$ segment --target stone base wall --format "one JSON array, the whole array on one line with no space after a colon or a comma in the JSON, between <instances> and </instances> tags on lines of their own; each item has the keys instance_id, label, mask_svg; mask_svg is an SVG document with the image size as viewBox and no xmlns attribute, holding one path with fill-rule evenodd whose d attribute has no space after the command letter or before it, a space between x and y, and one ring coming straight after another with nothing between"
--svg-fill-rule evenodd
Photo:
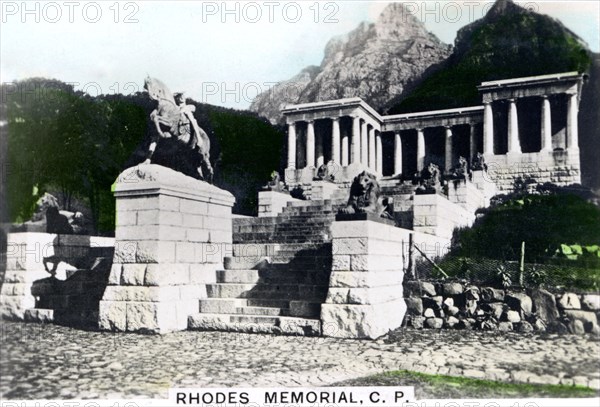
<instances>
[{"instance_id":1,"label":"stone base wall","mask_svg":"<svg viewBox=\"0 0 600 407\"><path fill-rule=\"evenodd\" d=\"M297 202L301 201L292 197L289 194L275 191L260 191L258 194L258 217L274 217L283 211L283 208L287 206L288 202Z\"/></svg>"},{"instance_id":2,"label":"stone base wall","mask_svg":"<svg viewBox=\"0 0 600 407\"><path fill-rule=\"evenodd\" d=\"M513 191L515 182L519 177L524 180L533 179L539 184L549 182L561 186L581 183L581 176L579 150L559 151L516 154L494 155L486 155L485 159L488 166L488 176L496 185L500 192L507 193Z\"/></svg>"},{"instance_id":3,"label":"stone base wall","mask_svg":"<svg viewBox=\"0 0 600 407\"><path fill-rule=\"evenodd\" d=\"M313 181L312 185L312 189L311 200L324 200L337 199L340 197L345 197L347 194L347 190L340 190L337 185L331 182L325 181Z\"/></svg>"},{"instance_id":4,"label":"stone base wall","mask_svg":"<svg viewBox=\"0 0 600 407\"><path fill-rule=\"evenodd\" d=\"M462 199L466 201L461 204L454 203L439 194L424 194L422 195L415 195L413 209L414 216L413 221L413 229L417 232L433 235L446 239L451 239L454 228L472 225L475 219L474 211L467 210L462 205L470 202L467 198L463 198L458 195L454 195L455 199Z\"/></svg>"},{"instance_id":5,"label":"stone base wall","mask_svg":"<svg viewBox=\"0 0 600 407\"><path fill-rule=\"evenodd\" d=\"M0 314L3 318L15 320L31 320L33 316L42 313L46 314L45 320L59 320L66 323L79 323L93 317L93 312L97 315L98 305L107 277L105 271L109 268L114 248L114 239L105 237L74 235L60 235L44 233L23 232L21 233L9 233L7 237L7 266L0 296Z\"/></svg>"},{"instance_id":6,"label":"stone base wall","mask_svg":"<svg viewBox=\"0 0 600 407\"><path fill-rule=\"evenodd\" d=\"M199 311L199 299L206 298L206 283L216 283L216 270L223 267L223 257L231 251L232 235L231 208L235 200L230 193L167 168L155 165L142 165L126 170L118 179L114 190L117 201L116 248L108 286L100 305L99 325L101 329L107 330L161 333L186 329L189 316Z\"/></svg>"},{"instance_id":7,"label":"stone base wall","mask_svg":"<svg viewBox=\"0 0 600 407\"><path fill-rule=\"evenodd\" d=\"M501 289L473 285L457 282L440 283L409 281L404 284L404 292L407 309L405 324L416 329L426 328L441 329L475 329L487 331L516 331L521 332L542 331L580 334L587 333L600 334L598 323L600 316L600 295L581 295L570 293L554 294L542 289L524 290L519 288Z\"/></svg>"},{"instance_id":8,"label":"stone base wall","mask_svg":"<svg viewBox=\"0 0 600 407\"><path fill-rule=\"evenodd\" d=\"M401 325L406 308L402 294L402 283L407 262L410 235L413 234L415 243L431 251L441 250L448 242L433 236L428 236L382 223L368 221L337 221L332 226L332 269L326 303L321 306L321 318L324 335L345 338L376 338Z\"/></svg>"},{"instance_id":9,"label":"stone base wall","mask_svg":"<svg viewBox=\"0 0 600 407\"><path fill-rule=\"evenodd\" d=\"M484 202L484 207L489 207L490 205L491 198L497 195L498 191L497 187L495 183L490 177L487 171L478 170L472 172L471 183L482 193Z\"/></svg>"},{"instance_id":10,"label":"stone base wall","mask_svg":"<svg viewBox=\"0 0 600 407\"><path fill-rule=\"evenodd\" d=\"M474 214L478 208L486 207L486 201L484 192L477 188L477 186L468 180L450 180L448 183L448 200L451 202L459 205L470 213Z\"/></svg>"},{"instance_id":11,"label":"stone base wall","mask_svg":"<svg viewBox=\"0 0 600 407\"><path fill-rule=\"evenodd\" d=\"M352 163L345 167L335 164L329 164L328 166L330 173L334 178L334 183L339 183L343 184L347 183L351 183L356 176L363 171L366 171L377 176L378 180L382 175L362 164L356 163ZM314 167L306 167L301 169L289 168L285 168L285 183L289 186L311 183L317 175L317 169Z\"/></svg>"}]
</instances>

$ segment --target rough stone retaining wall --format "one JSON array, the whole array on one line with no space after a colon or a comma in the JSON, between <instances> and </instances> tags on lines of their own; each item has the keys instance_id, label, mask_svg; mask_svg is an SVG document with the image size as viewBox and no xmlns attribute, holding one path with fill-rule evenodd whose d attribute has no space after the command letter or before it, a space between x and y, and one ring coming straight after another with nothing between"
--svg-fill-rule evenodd
<instances>
[{"instance_id":1,"label":"rough stone retaining wall","mask_svg":"<svg viewBox=\"0 0 600 407\"><path fill-rule=\"evenodd\" d=\"M404 283L404 294L407 306L406 324L417 329L426 328L475 329L487 331L516 331L521 332L542 331L579 334L589 333L600 334L598 322L600 315L600 295L567 293L554 294L542 289L500 289L489 287L480 287L458 282L436 283L417 281L409 281Z\"/></svg>"}]
</instances>

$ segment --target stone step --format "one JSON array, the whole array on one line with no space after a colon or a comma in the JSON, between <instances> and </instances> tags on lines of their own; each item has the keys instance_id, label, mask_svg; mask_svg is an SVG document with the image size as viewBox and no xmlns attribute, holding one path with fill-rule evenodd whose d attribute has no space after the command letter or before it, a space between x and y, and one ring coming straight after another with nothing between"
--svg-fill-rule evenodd
<instances>
[{"instance_id":1,"label":"stone step","mask_svg":"<svg viewBox=\"0 0 600 407\"><path fill-rule=\"evenodd\" d=\"M232 249L234 256L255 256L260 255L267 256L271 256L280 251L297 251L319 249L324 246L321 244L313 244L309 243L297 244L262 243L257 243L255 244L233 244Z\"/></svg>"},{"instance_id":2,"label":"stone step","mask_svg":"<svg viewBox=\"0 0 600 407\"><path fill-rule=\"evenodd\" d=\"M291 233L300 234L298 233L317 234L324 230L328 230L331 225L330 223L322 224L314 224L307 222L300 222L296 223L282 224L274 227L256 226L242 226L235 229L233 234L267 234L275 237Z\"/></svg>"},{"instance_id":3,"label":"stone step","mask_svg":"<svg viewBox=\"0 0 600 407\"><path fill-rule=\"evenodd\" d=\"M249 270L244 269L240 270L217 270L216 275L216 279L217 283L235 283L254 284L259 282L261 278L259 274L259 270Z\"/></svg>"},{"instance_id":4,"label":"stone step","mask_svg":"<svg viewBox=\"0 0 600 407\"><path fill-rule=\"evenodd\" d=\"M259 283L268 284L286 283L288 284L292 283L299 284L304 283L309 279L314 279L312 275L314 271L307 271L304 267L302 270L294 269L286 269L270 268L263 270L217 270L217 283L228 283L255 284Z\"/></svg>"},{"instance_id":5,"label":"stone step","mask_svg":"<svg viewBox=\"0 0 600 407\"><path fill-rule=\"evenodd\" d=\"M271 333L292 335L315 336L320 336L321 332L321 324L319 319L314 319L290 317L252 316L229 314L204 314L200 313L188 317L188 328L191 330L208 330L227 331L251 333Z\"/></svg>"},{"instance_id":6,"label":"stone step","mask_svg":"<svg viewBox=\"0 0 600 407\"><path fill-rule=\"evenodd\" d=\"M311 253L302 254L298 252L287 252L268 257L232 257L228 256L224 258L224 270L267 270L271 265L278 264L284 264L293 263L293 266L309 268L323 264L327 264L331 258L331 254L309 254Z\"/></svg>"},{"instance_id":7,"label":"stone step","mask_svg":"<svg viewBox=\"0 0 600 407\"><path fill-rule=\"evenodd\" d=\"M224 270L258 270L263 269L267 267L269 263L269 259L264 256L246 256L242 257L226 256L223 261L224 261Z\"/></svg>"},{"instance_id":8,"label":"stone step","mask_svg":"<svg viewBox=\"0 0 600 407\"><path fill-rule=\"evenodd\" d=\"M315 236L285 236L277 238L270 236L264 236L246 235L242 236L234 234L233 239L234 243L267 243L276 240L281 243L288 244L313 243L327 243L331 241L330 237L325 235Z\"/></svg>"},{"instance_id":9,"label":"stone step","mask_svg":"<svg viewBox=\"0 0 600 407\"><path fill-rule=\"evenodd\" d=\"M234 314L253 316L289 316L289 310L284 308L264 307L240 307L235 310Z\"/></svg>"},{"instance_id":10,"label":"stone step","mask_svg":"<svg viewBox=\"0 0 600 407\"><path fill-rule=\"evenodd\" d=\"M199 301L199 310L201 313L218 314L233 314L246 315L269 316L286 316L290 314L289 309L289 301L272 302L275 306L264 306L249 305L247 299L208 298ZM295 305L295 311L299 308Z\"/></svg>"},{"instance_id":11,"label":"stone step","mask_svg":"<svg viewBox=\"0 0 600 407\"><path fill-rule=\"evenodd\" d=\"M326 296L328 287L323 285L295 284L259 284L225 283L206 284L207 298L256 298L280 300L302 300L306 298L317 298Z\"/></svg>"}]
</instances>

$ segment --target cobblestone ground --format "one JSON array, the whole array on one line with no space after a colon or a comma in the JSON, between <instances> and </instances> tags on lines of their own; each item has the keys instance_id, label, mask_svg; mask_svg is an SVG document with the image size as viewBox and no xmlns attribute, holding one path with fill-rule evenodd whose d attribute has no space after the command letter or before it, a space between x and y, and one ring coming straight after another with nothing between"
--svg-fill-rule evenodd
<instances>
[{"instance_id":1,"label":"cobblestone ground","mask_svg":"<svg viewBox=\"0 0 600 407\"><path fill-rule=\"evenodd\" d=\"M423 331L405 330L377 341L366 341L210 332L184 332L161 336L92 332L51 325L15 323L2 323L0 389L4 399L139 398L166 398L170 387L322 386L345 380L396 369L516 382L580 385L600 389L600 341L590 336L552 336L482 333L467 331Z\"/></svg>"}]
</instances>

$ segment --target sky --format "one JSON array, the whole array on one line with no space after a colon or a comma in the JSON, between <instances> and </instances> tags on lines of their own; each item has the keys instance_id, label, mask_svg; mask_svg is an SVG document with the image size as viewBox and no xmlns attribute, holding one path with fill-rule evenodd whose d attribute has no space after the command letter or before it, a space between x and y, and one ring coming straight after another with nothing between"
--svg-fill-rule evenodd
<instances>
[{"instance_id":1,"label":"sky","mask_svg":"<svg viewBox=\"0 0 600 407\"><path fill-rule=\"evenodd\" d=\"M269 88L277 81L288 79L308 65L320 65L325 46L331 37L347 33L363 21L374 21L389 2L365 1L168 1L114 1L44 1L0 1L0 80L4 83L31 77L52 78L75 84L75 88L93 95L101 93L131 93L141 89L146 75L161 79L173 91L185 91L187 96L202 102L241 109L247 108L256 94ZM473 1L406 1L408 9L445 43L453 43L458 29L484 15L492 3ZM558 19L588 43L593 52L600 52L600 1L515 1L521 5Z\"/></svg>"}]
</instances>

